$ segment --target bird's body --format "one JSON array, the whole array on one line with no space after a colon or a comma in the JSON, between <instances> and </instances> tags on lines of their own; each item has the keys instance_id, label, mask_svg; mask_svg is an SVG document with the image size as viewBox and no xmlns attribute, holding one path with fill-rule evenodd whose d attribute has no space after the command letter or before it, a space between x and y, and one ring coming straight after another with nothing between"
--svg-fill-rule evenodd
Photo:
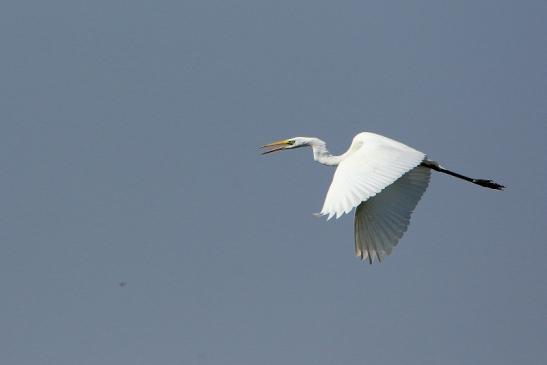
<instances>
[{"instance_id":1,"label":"bird's body","mask_svg":"<svg viewBox=\"0 0 547 365\"><path fill-rule=\"evenodd\" d=\"M267 149L264 153L269 153L281 150L308 146L312 148L314 160L324 165L337 166L332 182L327 193L323 207L319 214L337 218L355 208L355 255L372 263L375 258L380 261L391 252L408 227L411 215L421 197L427 188L430 180L431 170L442 172L485 187L500 190L504 187L489 180L473 179L445 169L436 162L427 159L425 154L399 142L374 133L362 132L355 136L348 150L344 154L337 156L330 154L324 141L311 137L296 137L262 146Z\"/></svg>"}]
</instances>

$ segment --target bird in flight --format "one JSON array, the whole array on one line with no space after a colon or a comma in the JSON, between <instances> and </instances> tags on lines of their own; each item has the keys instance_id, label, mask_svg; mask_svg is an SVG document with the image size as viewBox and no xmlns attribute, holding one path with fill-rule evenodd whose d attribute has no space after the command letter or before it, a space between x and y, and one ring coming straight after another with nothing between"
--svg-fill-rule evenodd
<instances>
[{"instance_id":1,"label":"bird in flight","mask_svg":"<svg viewBox=\"0 0 547 365\"><path fill-rule=\"evenodd\" d=\"M362 132L355 136L348 150L338 157L328 152L325 141L312 137L296 137L278 141L262 146L264 154L303 147L312 147L314 160L324 165L337 166L333 179L327 193L320 215L327 216L327 221L334 216L338 218L356 208L354 220L355 255L372 264L374 260L381 262L385 256L389 255L407 229L411 215L429 183L432 170L462 179L480 186L501 191L505 187L491 180L471 178L449 170L434 161L427 158L425 154L397 141L374 133Z\"/></svg>"}]
</instances>

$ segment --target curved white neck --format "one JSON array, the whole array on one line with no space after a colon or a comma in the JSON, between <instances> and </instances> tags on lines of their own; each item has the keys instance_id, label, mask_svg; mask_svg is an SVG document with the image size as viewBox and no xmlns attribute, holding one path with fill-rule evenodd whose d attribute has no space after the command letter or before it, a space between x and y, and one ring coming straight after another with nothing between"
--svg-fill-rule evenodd
<instances>
[{"instance_id":1,"label":"curved white neck","mask_svg":"<svg viewBox=\"0 0 547 365\"><path fill-rule=\"evenodd\" d=\"M314 157L314 160L322 164L332 166L336 166L342 161L343 155L337 156L332 155L328 150L325 142L317 138L309 138L308 143L312 148Z\"/></svg>"}]
</instances>

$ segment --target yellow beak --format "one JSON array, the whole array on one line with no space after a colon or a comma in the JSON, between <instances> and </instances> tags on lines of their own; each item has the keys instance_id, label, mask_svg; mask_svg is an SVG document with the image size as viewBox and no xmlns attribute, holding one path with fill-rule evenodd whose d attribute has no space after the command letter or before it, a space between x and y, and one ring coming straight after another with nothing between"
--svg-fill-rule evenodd
<instances>
[{"instance_id":1,"label":"yellow beak","mask_svg":"<svg viewBox=\"0 0 547 365\"><path fill-rule=\"evenodd\" d=\"M265 149L262 153L263 155L266 154L282 150L286 148L286 146L289 146L289 140L279 140L281 141L276 141L262 146L260 147Z\"/></svg>"}]
</instances>

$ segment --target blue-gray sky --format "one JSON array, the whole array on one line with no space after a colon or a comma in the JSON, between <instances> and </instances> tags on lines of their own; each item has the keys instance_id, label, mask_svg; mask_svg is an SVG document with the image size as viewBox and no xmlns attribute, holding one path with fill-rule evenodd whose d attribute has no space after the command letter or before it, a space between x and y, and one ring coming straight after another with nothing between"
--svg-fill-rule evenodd
<instances>
[{"instance_id":1,"label":"blue-gray sky","mask_svg":"<svg viewBox=\"0 0 547 365\"><path fill-rule=\"evenodd\" d=\"M466 0L462 1L244 1L3 1L0 7L0 189L0 248L0 362L7 364L465 364L547 364L547 146L547 2L539 1ZM505 192L490 191L446 176L434 176L405 236L383 264L370 266L353 257L352 216L328 223L311 215L320 208L334 170L313 163L310 151L299 150L262 157L256 146L275 139L300 135L324 138L334 153L344 152L354 135L361 131L373 131L407 143L454 170L478 177L493 178L509 187Z\"/></svg>"}]
</instances>

